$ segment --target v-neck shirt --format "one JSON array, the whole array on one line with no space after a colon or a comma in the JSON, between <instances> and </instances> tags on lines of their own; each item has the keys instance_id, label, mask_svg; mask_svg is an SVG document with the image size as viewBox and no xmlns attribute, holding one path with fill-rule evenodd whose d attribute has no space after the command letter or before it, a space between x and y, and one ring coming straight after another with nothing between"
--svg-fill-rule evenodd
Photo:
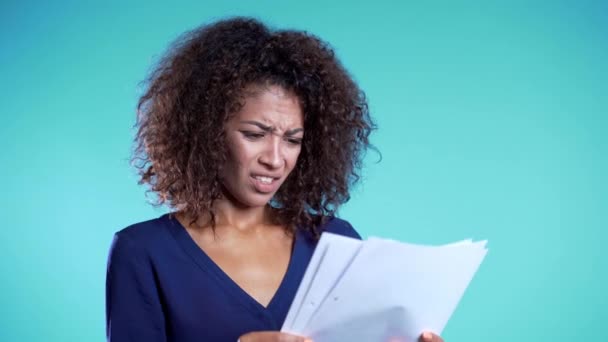
<instances>
[{"instance_id":1,"label":"v-neck shirt","mask_svg":"<svg viewBox=\"0 0 608 342\"><path fill-rule=\"evenodd\" d=\"M116 233L109 254L106 282L106 330L108 341L117 342L131 341L164 342L235 341L243 334L255 331L280 330L317 243L309 232L301 229L296 230L291 256L286 272L276 292L266 307L258 302L239 286L199 247L186 230L173 215L167 214L155 219L135 224ZM361 238L347 221L331 216L319 230L356 238Z\"/></svg>"}]
</instances>

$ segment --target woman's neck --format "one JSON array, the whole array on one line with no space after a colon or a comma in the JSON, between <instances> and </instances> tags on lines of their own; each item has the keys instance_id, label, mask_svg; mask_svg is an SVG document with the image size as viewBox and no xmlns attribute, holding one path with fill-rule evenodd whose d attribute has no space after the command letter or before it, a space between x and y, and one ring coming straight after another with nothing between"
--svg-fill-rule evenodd
<instances>
[{"instance_id":1,"label":"woman's neck","mask_svg":"<svg viewBox=\"0 0 608 342\"><path fill-rule=\"evenodd\" d=\"M271 224L272 222L272 209L269 205L258 207L251 207L235 205L235 203L231 201L223 199L219 199L214 204L214 209L216 221L216 226L224 226L233 228L238 230L243 231Z\"/></svg>"},{"instance_id":2,"label":"woman's neck","mask_svg":"<svg viewBox=\"0 0 608 342\"><path fill-rule=\"evenodd\" d=\"M231 201L224 199L219 199L214 202L215 227L214 231L218 233L226 230L244 233L253 233L264 228L275 224L275 220L273 219L274 209L268 205L259 207L251 207L236 205ZM207 230L207 228L211 228L211 217L210 213L201 213L195 222L193 217L188 216L183 212L178 212L176 215L180 222L192 230L199 231Z\"/></svg>"}]
</instances>

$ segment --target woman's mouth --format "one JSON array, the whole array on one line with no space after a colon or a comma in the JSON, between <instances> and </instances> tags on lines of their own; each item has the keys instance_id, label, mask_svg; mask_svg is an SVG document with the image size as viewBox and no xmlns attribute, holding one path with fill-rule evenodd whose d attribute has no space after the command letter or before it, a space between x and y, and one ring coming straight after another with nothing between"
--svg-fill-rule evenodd
<instances>
[{"instance_id":1,"label":"woman's mouth","mask_svg":"<svg viewBox=\"0 0 608 342\"><path fill-rule=\"evenodd\" d=\"M279 178L265 176L253 175L251 177L253 180L253 184L256 190L261 193L270 193L275 192L277 187Z\"/></svg>"},{"instance_id":2,"label":"woman's mouth","mask_svg":"<svg viewBox=\"0 0 608 342\"><path fill-rule=\"evenodd\" d=\"M265 184L271 184L274 179L271 177L257 176L254 178L260 181Z\"/></svg>"}]
</instances>

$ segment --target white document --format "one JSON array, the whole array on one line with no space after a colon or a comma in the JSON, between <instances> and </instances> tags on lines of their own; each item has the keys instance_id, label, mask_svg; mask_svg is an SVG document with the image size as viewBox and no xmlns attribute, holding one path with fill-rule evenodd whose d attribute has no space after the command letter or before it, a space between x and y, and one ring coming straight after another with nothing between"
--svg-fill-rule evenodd
<instances>
[{"instance_id":1,"label":"white document","mask_svg":"<svg viewBox=\"0 0 608 342\"><path fill-rule=\"evenodd\" d=\"M288 313L284 325L288 325L294 330L303 330L313 315L326 298L329 293L337 283L344 271L352 261L359 250L361 246L361 241L357 239L349 238L333 234L323 234L318 244L292 304L292 309Z\"/></svg>"},{"instance_id":2,"label":"white document","mask_svg":"<svg viewBox=\"0 0 608 342\"><path fill-rule=\"evenodd\" d=\"M351 341L373 341L386 342L391 336L414 342L424 330L440 334L456 307L465 290L487 253L486 241L473 242L469 239L442 246L423 246L376 238L363 241L328 233L323 233L285 320L282 331L309 336L316 342Z\"/></svg>"}]
</instances>

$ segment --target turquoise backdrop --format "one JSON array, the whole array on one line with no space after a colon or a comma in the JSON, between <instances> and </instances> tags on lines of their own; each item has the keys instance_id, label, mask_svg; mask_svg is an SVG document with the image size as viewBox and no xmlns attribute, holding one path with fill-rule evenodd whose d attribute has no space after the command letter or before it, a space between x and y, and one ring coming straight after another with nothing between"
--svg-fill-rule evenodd
<instances>
[{"instance_id":1,"label":"turquoise backdrop","mask_svg":"<svg viewBox=\"0 0 608 342\"><path fill-rule=\"evenodd\" d=\"M351 1L158 1L3 1L0 5L0 92L2 100L0 132L1 217L0 239L0 341L104 341L104 285L107 252L114 232L132 223L160 215L165 210L149 207L129 161L139 83L173 38L199 24L230 15L254 15L277 27L309 30L330 42L369 97L371 110L380 127L372 139L384 156L379 164L374 153L368 154L363 183L354 190L352 199L340 212L365 236L374 235L418 243L439 244L467 238L488 239L490 251L443 334L447 341L607 341L608 258L601 252L608 242L608 7L607 1L481 1L477 2Z\"/></svg>"}]
</instances>

